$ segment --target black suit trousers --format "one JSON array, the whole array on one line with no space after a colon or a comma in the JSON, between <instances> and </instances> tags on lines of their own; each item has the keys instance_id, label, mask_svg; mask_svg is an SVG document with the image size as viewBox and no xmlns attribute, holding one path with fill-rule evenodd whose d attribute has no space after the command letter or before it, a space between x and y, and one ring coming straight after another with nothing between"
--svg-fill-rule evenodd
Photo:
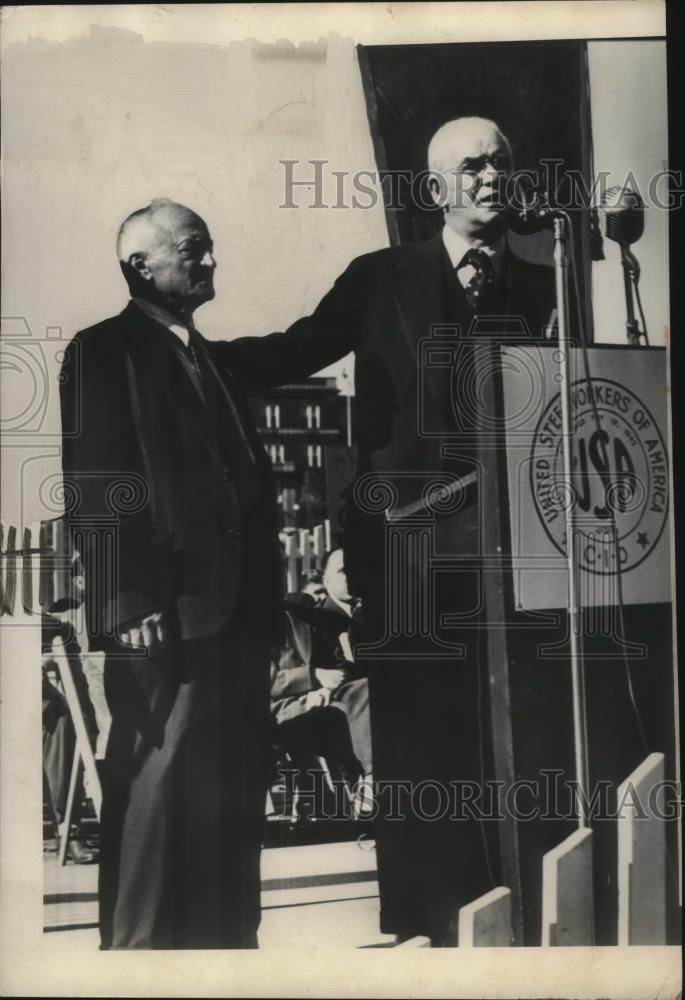
<instances>
[{"instance_id":1,"label":"black suit trousers","mask_svg":"<svg viewBox=\"0 0 685 1000\"><path fill-rule=\"evenodd\" d=\"M243 627L243 631L226 631L213 638L182 643L144 658L108 656L105 666L105 688L112 715L112 726L105 759L101 827L100 916L102 948L256 948L260 911L260 858L269 760L268 709L269 660L266 647Z\"/></svg>"},{"instance_id":2,"label":"black suit trousers","mask_svg":"<svg viewBox=\"0 0 685 1000\"><path fill-rule=\"evenodd\" d=\"M381 930L407 938L422 934L431 938L434 946L457 945L458 909L496 886L496 853L492 851L493 825L488 819L482 792L487 770L487 734L484 728L484 684L477 615L471 621L471 628L441 628L439 619L447 612L469 615L478 603L476 585L464 586L444 574L434 591L434 636L460 648L436 658L438 647L423 636L403 634L388 640L382 657L369 650L358 661L368 671L374 776L377 787L375 828L381 908ZM386 632L381 621L371 619L369 637L375 641ZM383 584L391 589L397 582L388 578Z\"/></svg>"}]
</instances>

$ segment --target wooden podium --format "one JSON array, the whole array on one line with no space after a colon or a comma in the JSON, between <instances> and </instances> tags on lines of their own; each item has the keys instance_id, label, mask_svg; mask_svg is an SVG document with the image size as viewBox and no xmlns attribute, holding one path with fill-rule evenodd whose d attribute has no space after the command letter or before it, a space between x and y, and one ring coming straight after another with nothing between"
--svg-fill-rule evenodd
<instances>
[{"instance_id":1,"label":"wooden podium","mask_svg":"<svg viewBox=\"0 0 685 1000\"><path fill-rule=\"evenodd\" d=\"M511 891L512 938L516 944L615 944L620 921L622 941L629 940L617 886L626 900L627 852L618 850L620 819L589 817L586 836L577 832L578 803L574 788L573 725L569 667L565 503L575 503L576 583L582 610L586 715L583 724L592 793L604 782L615 810L619 787L654 754L664 757L652 774L676 780L676 731L671 621L671 537L669 529L669 491L667 361L664 349L604 346L571 351L574 471L573 496L568 497L562 474L559 351L554 342L507 343L500 340L474 345L473 404L479 484L477 507L479 554L485 610L492 775L508 789L516 782L537 782L542 794L558 794L541 818L526 820L506 812L498 827L502 884ZM640 885L649 884L649 865L658 875L652 886L666 937L666 909L675 910L677 837L674 823L656 826L633 825L654 847L641 853ZM437 336L424 346L435 356ZM663 856L668 845L671 864L667 874ZM584 878L586 893L575 891Z\"/></svg>"}]
</instances>

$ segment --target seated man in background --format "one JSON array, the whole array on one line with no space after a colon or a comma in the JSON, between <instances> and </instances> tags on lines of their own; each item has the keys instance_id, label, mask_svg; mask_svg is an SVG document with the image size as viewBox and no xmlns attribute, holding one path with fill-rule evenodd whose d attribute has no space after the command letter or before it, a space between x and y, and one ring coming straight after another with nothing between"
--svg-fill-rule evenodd
<instances>
[{"instance_id":1,"label":"seated man in background","mask_svg":"<svg viewBox=\"0 0 685 1000\"><path fill-rule=\"evenodd\" d=\"M329 763L341 766L344 777L355 786L355 812L361 814L368 810L372 768L367 679L359 674L353 659L352 649L360 615L348 591L342 549L335 549L324 557L323 581L327 596L319 603L306 592L286 598L286 618L287 640L272 681L271 696L272 714L279 726L279 742L294 758L324 756Z\"/></svg>"}]
</instances>

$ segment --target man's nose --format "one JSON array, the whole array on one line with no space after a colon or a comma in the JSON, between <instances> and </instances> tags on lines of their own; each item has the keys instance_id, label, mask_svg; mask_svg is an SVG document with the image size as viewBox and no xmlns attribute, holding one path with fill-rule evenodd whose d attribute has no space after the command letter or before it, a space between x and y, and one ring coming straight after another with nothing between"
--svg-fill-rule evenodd
<instances>
[{"instance_id":1,"label":"man's nose","mask_svg":"<svg viewBox=\"0 0 685 1000\"><path fill-rule=\"evenodd\" d=\"M215 258L212 251L206 250L201 260L202 266L209 267L213 269L217 266Z\"/></svg>"}]
</instances>

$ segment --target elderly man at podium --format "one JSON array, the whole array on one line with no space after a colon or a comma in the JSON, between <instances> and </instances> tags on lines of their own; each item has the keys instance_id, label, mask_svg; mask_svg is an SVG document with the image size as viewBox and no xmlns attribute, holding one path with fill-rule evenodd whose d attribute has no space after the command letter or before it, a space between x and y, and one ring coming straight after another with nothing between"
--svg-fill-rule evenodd
<instances>
[{"instance_id":1,"label":"elderly man at podium","mask_svg":"<svg viewBox=\"0 0 685 1000\"><path fill-rule=\"evenodd\" d=\"M310 317L260 341L240 340L221 348L234 366L238 357L246 378L272 385L313 373L351 349L356 352L355 436L358 454L358 478L350 493L344 555L352 590L364 603L370 639L354 656L369 676L374 772L378 788L376 832L382 930L403 939L427 935L435 946L455 944L458 908L493 887L494 858L485 856L485 831L474 817L454 822L427 794L423 816L410 799L403 821L382 787L439 785L448 794L454 782L481 786L485 737L481 732L481 694L478 662L480 583L477 572L444 572L435 576L433 592L422 589L430 571L428 550L410 528L390 546L388 529L420 512L431 482L476 481L478 464L474 446L473 398L479 388L462 375L471 364L471 345L482 336L504 332L537 339L548 336L555 303L553 270L516 257L506 238L510 215L498 184L513 172L510 144L494 122L481 118L461 118L446 123L434 135L427 150L433 195L445 218L442 230L426 242L383 249L354 260ZM466 516L438 516L435 539L440 554L478 553L474 492L458 502ZM436 328L450 328L457 361L433 370L423 349ZM460 614L465 623L461 628L444 626L444 614ZM396 567L389 563L391 549L399 556ZM493 500L482 496L481 508Z\"/></svg>"}]
</instances>

